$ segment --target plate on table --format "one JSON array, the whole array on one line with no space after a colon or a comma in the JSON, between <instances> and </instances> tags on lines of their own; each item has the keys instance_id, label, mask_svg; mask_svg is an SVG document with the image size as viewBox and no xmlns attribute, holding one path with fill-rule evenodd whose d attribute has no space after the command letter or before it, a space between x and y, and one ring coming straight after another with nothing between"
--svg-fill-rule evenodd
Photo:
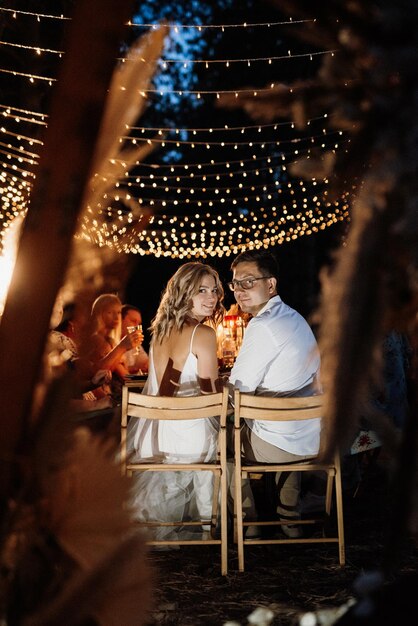
<instances>
[{"instance_id":1,"label":"plate on table","mask_svg":"<svg viewBox=\"0 0 418 626\"><path fill-rule=\"evenodd\" d=\"M147 379L148 375L146 374L129 374L124 377L126 381L144 381Z\"/></svg>"}]
</instances>

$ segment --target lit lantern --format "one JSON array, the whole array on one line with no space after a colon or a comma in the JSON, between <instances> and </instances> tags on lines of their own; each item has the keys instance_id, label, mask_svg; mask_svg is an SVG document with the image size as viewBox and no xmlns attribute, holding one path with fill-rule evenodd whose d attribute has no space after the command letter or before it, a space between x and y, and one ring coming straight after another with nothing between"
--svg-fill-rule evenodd
<instances>
[{"instance_id":1,"label":"lit lantern","mask_svg":"<svg viewBox=\"0 0 418 626\"><path fill-rule=\"evenodd\" d=\"M220 365L224 367L231 367L238 353L242 343L244 328L244 322L241 316L237 313L233 313L227 312L223 319L222 323L217 326L217 354Z\"/></svg>"}]
</instances>

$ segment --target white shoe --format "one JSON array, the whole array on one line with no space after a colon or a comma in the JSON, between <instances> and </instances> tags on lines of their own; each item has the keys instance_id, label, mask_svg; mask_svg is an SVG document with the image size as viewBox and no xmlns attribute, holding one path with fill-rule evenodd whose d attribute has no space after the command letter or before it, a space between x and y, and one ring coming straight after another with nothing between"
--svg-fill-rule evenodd
<instances>
[{"instance_id":1,"label":"white shoe","mask_svg":"<svg viewBox=\"0 0 418 626\"><path fill-rule=\"evenodd\" d=\"M255 525L250 525L252 526L245 527L245 538L248 539L253 539L260 538L261 536L261 532L260 527L259 527Z\"/></svg>"},{"instance_id":2,"label":"white shoe","mask_svg":"<svg viewBox=\"0 0 418 626\"><path fill-rule=\"evenodd\" d=\"M284 525L284 524L280 526L281 530L288 538L293 539L302 538L303 534L301 527L297 525Z\"/></svg>"}]
</instances>

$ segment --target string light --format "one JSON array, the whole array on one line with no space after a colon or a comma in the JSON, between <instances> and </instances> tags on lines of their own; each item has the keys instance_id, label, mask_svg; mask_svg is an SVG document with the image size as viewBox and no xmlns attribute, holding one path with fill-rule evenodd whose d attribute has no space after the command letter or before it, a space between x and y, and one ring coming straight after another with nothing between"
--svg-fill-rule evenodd
<instances>
[{"instance_id":1,"label":"string light","mask_svg":"<svg viewBox=\"0 0 418 626\"><path fill-rule=\"evenodd\" d=\"M339 50L325 50L321 51L314 51L303 53L291 54L290 51L285 55L275 56L242 58L220 59L200 59L178 58L163 58L158 60L158 65L165 70L169 64L181 64L186 68L190 65L204 65L208 70L210 65L216 64L218 65L222 64L228 67L232 64L240 63L244 63L250 66L255 63L266 62L270 64L275 61L306 58L313 60L313 57L329 54L335 54ZM38 55L45 53L55 54L62 58L64 51L53 49L16 43L8 41L0 41L0 45L12 47L20 49L33 51ZM120 56L117 60L124 63L129 63L129 59ZM143 58L143 64L149 64L150 62Z\"/></svg>"},{"instance_id":2,"label":"string light","mask_svg":"<svg viewBox=\"0 0 418 626\"><path fill-rule=\"evenodd\" d=\"M137 226L132 213L127 216L119 214L119 225L103 223L101 227L92 229L88 220L85 221L78 236L102 246L107 246L122 252L143 255L152 254L157 257L166 256L182 259L186 258L234 255L248 247L260 248L314 234L349 217L349 206L346 198L339 202L327 203L323 212L319 207L320 201L312 208L307 207L297 214L298 223L294 214L284 205L279 209L274 206L260 209L258 215L249 210L247 215L241 214L214 215L208 212L204 215L196 214L192 216L154 216L150 219L145 230L142 215L137 219ZM281 209L282 215L278 216Z\"/></svg>"},{"instance_id":3,"label":"string light","mask_svg":"<svg viewBox=\"0 0 418 626\"><path fill-rule=\"evenodd\" d=\"M340 131L333 131L327 132L324 128L321 136L308 136L299 138L287 139L283 139L279 141L254 140L242 142L234 141L215 141L211 142L191 140L168 139L164 138L160 139L155 137L149 138L125 136L121 136L121 139L131 141L132 143L143 142L150 144L172 144L177 146L188 145L192 148L196 146L204 146L208 149L214 146L221 147L227 147L232 146L236 147L241 146L249 147L258 146L264 147L273 145L280 146L288 144L293 144L305 142L313 142L319 138L330 137L339 133Z\"/></svg>"},{"instance_id":4,"label":"string light","mask_svg":"<svg viewBox=\"0 0 418 626\"><path fill-rule=\"evenodd\" d=\"M14 43L6 41L0 41L0 45L8 46L17 48L30 50L34 51L39 55L42 53L46 53L57 54L61 57L64 54L63 51L55 50L54 49L42 48L38 46L32 46Z\"/></svg>"},{"instance_id":5,"label":"string light","mask_svg":"<svg viewBox=\"0 0 418 626\"><path fill-rule=\"evenodd\" d=\"M33 117L38 117L42 118L42 120L46 119L48 117L46 114L27 110L25 109L18 108L13 106L0 104L0 108L6 109L7 110L1 114L6 115L11 115L11 112L22 113L26 115L29 115Z\"/></svg>"},{"instance_id":6,"label":"string light","mask_svg":"<svg viewBox=\"0 0 418 626\"><path fill-rule=\"evenodd\" d=\"M198 132L222 132L239 131L243 133L247 131L255 130L259 131L266 129L271 129L276 130L280 127L290 127L294 128L294 123L289 121L282 122L278 122L271 124L260 124L244 126L231 126L225 125L222 127L211 127L197 128L187 127L189 128L155 127L131 126L130 130L137 130L142 132L151 131L180 133L187 132L194 134ZM306 125L308 126L313 122L326 119L330 115L324 114L307 120Z\"/></svg>"},{"instance_id":7,"label":"string light","mask_svg":"<svg viewBox=\"0 0 418 626\"><path fill-rule=\"evenodd\" d=\"M30 82L34 82L35 80L39 80L48 82L51 87L52 83L57 81L57 79L55 78L42 76L34 74L19 72L15 70L9 70L4 68L0 68L0 72L14 75L15 76L19 76L23 77L28 78Z\"/></svg>"},{"instance_id":8,"label":"string light","mask_svg":"<svg viewBox=\"0 0 418 626\"><path fill-rule=\"evenodd\" d=\"M58 15L45 14L39 13L20 10L7 8L5 7L0 7L0 11L12 13L14 18L18 15L23 15L36 17L39 21L40 18L51 19L65 20L69 20L72 18L67 17L62 14Z\"/></svg>"},{"instance_id":9,"label":"string light","mask_svg":"<svg viewBox=\"0 0 418 626\"><path fill-rule=\"evenodd\" d=\"M244 28L269 27L267 28L286 25L309 23L314 23L316 19L296 20L289 18L288 20L282 21L251 23L243 22L245 23L227 24L190 24L168 23L168 26L174 29L196 29L200 31L207 29L219 29L223 30L233 28ZM150 28L156 28L156 23L147 23L137 22L130 20L127 25L132 26Z\"/></svg>"},{"instance_id":10,"label":"string light","mask_svg":"<svg viewBox=\"0 0 418 626\"><path fill-rule=\"evenodd\" d=\"M136 172L132 175L123 160L113 160L116 170L122 165L126 174L115 187L99 198L98 206L88 207L80 223L79 237L126 253L184 258L231 255L249 247L263 247L313 234L349 217L350 194L346 192L334 204L328 201L326 189L328 182L325 176L308 182L288 180L287 168L302 157L309 159L313 148L318 153L345 149L345 140L341 138L341 132L325 128L323 123L311 135L275 140L271 132L286 127L299 133L293 123L287 121L273 124L214 128L164 128L126 127L126 135L120 137L121 144L146 143L163 147L188 146L192 149L231 148L235 150L248 147L254 154L245 158L220 161L211 159L194 163L135 163ZM14 143L0 142L0 190L1 194L0 217L4 232L17 216L26 213L35 173L24 168L26 163L35 169L38 154L28 149L28 143L42 145L42 140L31 138L26 126L22 134L4 126L0 131ZM289 50L286 55L227 59L160 59L159 66L166 70L169 64L182 64L185 69L195 64L209 70L214 63L229 66L243 62L250 68L253 64L300 59L312 61L314 57L335 54L336 50L324 50L298 54ZM138 92L146 99L151 94L161 96L172 95L195 97L233 95L238 98L243 94L256 98L284 85L272 82L268 87L221 90L145 89ZM296 24L312 23L316 20L290 20L281 22L229 24L169 24L175 33L184 28L204 29L267 28ZM48 116L41 113L0 104L0 116L9 124L47 125ZM0 45L22 49L37 55L49 53L62 56L63 52L52 48L0 41ZM0 72L26 79L33 84L41 80L52 86L55 78L0 68ZM62 16L7 9L0 7L0 11L9 11L14 19L21 15L44 19L70 19ZM159 28L158 24L140 24L132 21L127 24L133 27ZM307 120L306 125L324 122L327 114ZM278 154L262 155L258 153L274 145ZM203 141L199 133L216 134L213 141ZM247 137L247 141L230 140L237 132ZM144 192L155 189L155 197L140 196ZM157 132L159 136L147 137L149 132ZM187 138L171 137L177 135L187 133ZM219 133L223 134L225 140L219 140Z\"/></svg>"},{"instance_id":11,"label":"string light","mask_svg":"<svg viewBox=\"0 0 418 626\"><path fill-rule=\"evenodd\" d=\"M38 144L43 145L43 143L41 140L26 136L19 133L15 133L1 126L0 131L1 133L7 135L12 136L16 138L21 141L26 141L30 143L31 145L35 143Z\"/></svg>"},{"instance_id":12,"label":"string light","mask_svg":"<svg viewBox=\"0 0 418 626\"><path fill-rule=\"evenodd\" d=\"M163 88L153 89L143 89L139 91L140 94L145 96L147 94L171 95L175 94L180 96L185 95L215 95L218 97L223 94L235 94L238 98L238 95L243 94L253 95L255 97L260 94L268 92L275 88L279 84L271 83L269 87L265 88L258 88L256 89L252 88L221 90L187 90L183 89L179 90L172 90Z\"/></svg>"},{"instance_id":13,"label":"string light","mask_svg":"<svg viewBox=\"0 0 418 626\"><path fill-rule=\"evenodd\" d=\"M294 20L290 17L288 20L280 21L263 22L255 23L221 24L216 25L200 24L191 24L169 23L168 25L176 29L187 28L197 29L200 31L204 29L218 29L241 28L272 27L286 25L309 23L314 23L316 19ZM3 7L0 7L0 11L12 13L14 17L21 15L33 16L38 18L65 20L69 20L72 18L62 15L64 14L57 15L40 13L20 10ZM156 28L160 25L153 23L145 23L129 20L127 23L128 26L152 28Z\"/></svg>"},{"instance_id":14,"label":"string light","mask_svg":"<svg viewBox=\"0 0 418 626\"><path fill-rule=\"evenodd\" d=\"M166 69L167 64L182 64L186 66L197 64L204 64L207 70L209 65L218 64L222 64L228 67L232 64L239 63L244 63L250 66L254 63L261 62L266 62L270 64L274 61L294 59L308 58L312 61L314 56L322 56L328 54L334 55L339 50L324 50L322 51L315 51L304 53L295 54L287 53L286 55L262 57L242 58L220 59L194 59L178 58L174 59L164 58L159 60L159 65Z\"/></svg>"}]
</instances>

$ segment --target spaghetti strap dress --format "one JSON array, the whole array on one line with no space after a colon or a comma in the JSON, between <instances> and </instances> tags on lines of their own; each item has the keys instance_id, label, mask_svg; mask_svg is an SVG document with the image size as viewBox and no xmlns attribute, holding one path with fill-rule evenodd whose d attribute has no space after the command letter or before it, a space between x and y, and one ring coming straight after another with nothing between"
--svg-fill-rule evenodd
<instances>
[{"instance_id":1,"label":"spaghetti strap dress","mask_svg":"<svg viewBox=\"0 0 418 626\"><path fill-rule=\"evenodd\" d=\"M187 472L147 472L134 473L131 505L135 518L141 521L169 521L197 519L210 520L212 512L213 476L211 471ZM129 420L127 437L128 453L133 462L147 461L152 459L168 463L188 463L209 461L216 458L218 426L217 420L204 418L193 420L167 420L156 422L144 419L133 419ZM197 359L191 350L197 325L192 333L188 352L174 396L181 397L200 395L201 391L198 380ZM152 345L149 356L149 374L143 393L149 395L159 395L159 387L154 364ZM188 531L183 528L162 527L155 530L155 539L164 539L187 538Z\"/></svg>"}]
</instances>

